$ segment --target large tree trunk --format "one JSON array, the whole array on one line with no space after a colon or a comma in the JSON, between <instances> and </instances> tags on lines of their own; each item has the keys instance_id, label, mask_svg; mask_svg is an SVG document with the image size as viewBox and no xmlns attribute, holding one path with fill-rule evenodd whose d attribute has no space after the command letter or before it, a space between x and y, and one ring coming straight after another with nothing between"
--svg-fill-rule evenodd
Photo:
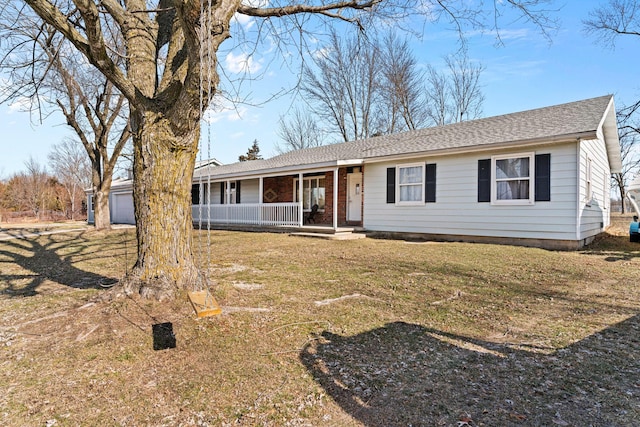
<instances>
[{"instance_id":1,"label":"large tree trunk","mask_svg":"<svg viewBox=\"0 0 640 427\"><path fill-rule=\"evenodd\" d=\"M134 132L134 200L138 249L138 258L131 275L125 283L125 289L131 293L138 292L144 297L160 299L171 298L177 289L189 289L195 287L198 274L192 252L192 240L193 230L191 204L191 188L199 135L198 125L188 134L176 135L175 129L161 113L143 112L144 116L136 118L137 128Z\"/></svg>"},{"instance_id":2,"label":"large tree trunk","mask_svg":"<svg viewBox=\"0 0 640 427\"><path fill-rule=\"evenodd\" d=\"M111 227L111 223L109 203L109 198L111 183L111 176L103 180L99 175L99 171L94 171L93 184L94 192L94 225L96 230L109 230Z\"/></svg>"}]
</instances>

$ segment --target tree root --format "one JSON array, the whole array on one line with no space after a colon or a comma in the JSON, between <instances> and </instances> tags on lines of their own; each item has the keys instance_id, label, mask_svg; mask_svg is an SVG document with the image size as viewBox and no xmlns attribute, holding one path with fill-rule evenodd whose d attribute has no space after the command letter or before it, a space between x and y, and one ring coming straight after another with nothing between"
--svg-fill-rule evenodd
<instances>
[{"instance_id":1,"label":"tree root","mask_svg":"<svg viewBox=\"0 0 640 427\"><path fill-rule=\"evenodd\" d=\"M165 301L174 299L178 291L178 286L167 278L157 277L153 282L141 280L138 275L130 274L121 279L119 284L126 295L136 295L136 294L145 299L154 299L158 301Z\"/></svg>"}]
</instances>

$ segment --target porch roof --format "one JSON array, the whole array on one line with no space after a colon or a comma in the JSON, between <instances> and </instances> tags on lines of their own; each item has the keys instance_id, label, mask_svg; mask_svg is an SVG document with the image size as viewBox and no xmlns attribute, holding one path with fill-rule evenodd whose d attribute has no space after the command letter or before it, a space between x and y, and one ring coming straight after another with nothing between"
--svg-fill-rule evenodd
<instances>
[{"instance_id":1,"label":"porch roof","mask_svg":"<svg viewBox=\"0 0 640 427\"><path fill-rule=\"evenodd\" d=\"M224 179L257 176L280 173L295 173L316 169L355 165L392 158L474 151L500 147L523 146L529 144L552 143L589 138L596 138L599 131L603 134L609 155L609 162L614 173L621 166L620 151L612 95L608 95L595 98L542 108L447 125L380 136L367 139L293 151L267 159L243 162L197 170L195 176L209 176L213 179Z\"/></svg>"}]
</instances>

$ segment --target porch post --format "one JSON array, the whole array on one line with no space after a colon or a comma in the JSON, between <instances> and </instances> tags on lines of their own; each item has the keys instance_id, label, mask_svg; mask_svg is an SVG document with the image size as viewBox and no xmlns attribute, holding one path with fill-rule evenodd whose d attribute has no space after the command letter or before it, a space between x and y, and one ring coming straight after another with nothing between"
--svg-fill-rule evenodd
<instances>
[{"instance_id":1,"label":"porch post","mask_svg":"<svg viewBox=\"0 0 640 427\"><path fill-rule=\"evenodd\" d=\"M263 221L263 190L264 192L263 187L264 185L263 180L264 180L262 176L260 176L259 181L259 197L258 204L259 202L258 211L258 221L259 225L262 225Z\"/></svg>"},{"instance_id":2,"label":"porch post","mask_svg":"<svg viewBox=\"0 0 640 427\"><path fill-rule=\"evenodd\" d=\"M225 217L228 225L230 217L230 181L228 180L226 181L225 190Z\"/></svg>"},{"instance_id":3,"label":"porch post","mask_svg":"<svg viewBox=\"0 0 640 427\"><path fill-rule=\"evenodd\" d=\"M299 201L299 226L303 228L304 222L303 197L303 173L299 171L299 177L298 175L299 183L298 197Z\"/></svg>"},{"instance_id":4,"label":"porch post","mask_svg":"<svg viewBox=\"0 0 640 427\"><path fill-rule=\"evenodd\" d=\"M338 178L339 166L334 170L333 191L333 227L336 231L338 227L338 184L339 180Z\"/></svg>"}]
</instances>

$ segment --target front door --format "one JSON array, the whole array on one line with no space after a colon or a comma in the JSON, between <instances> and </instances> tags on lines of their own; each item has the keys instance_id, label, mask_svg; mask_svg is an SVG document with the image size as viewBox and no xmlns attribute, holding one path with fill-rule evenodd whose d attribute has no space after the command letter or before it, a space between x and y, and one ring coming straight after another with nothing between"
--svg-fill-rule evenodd
<instances>
[{"instance_id":1,"label":"front door","mask_svg":"<svg viewBox=\"0 0 640 427\"><path fill-rule=\"evenodd\" d=\"M347 200L347 221L352 222L358 222L362 221L362 173L352 173L347 175L347 185L348 189Z\"/></svg>"}]
</instances>

